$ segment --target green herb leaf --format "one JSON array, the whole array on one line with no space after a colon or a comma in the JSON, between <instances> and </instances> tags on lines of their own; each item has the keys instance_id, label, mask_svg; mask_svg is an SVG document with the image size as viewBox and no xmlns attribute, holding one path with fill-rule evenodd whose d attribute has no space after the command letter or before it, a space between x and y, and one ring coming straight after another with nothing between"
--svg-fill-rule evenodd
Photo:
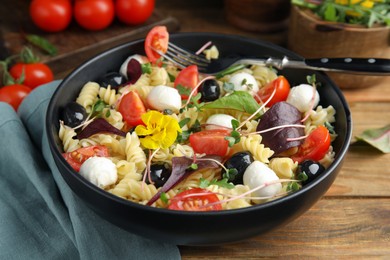
<instances>
[{"instance_id":1,"label":"green herb leaf","mask_svg":"<svg viewBox=\"0 0 390 260\"><path fill-rule=\"evenodd\" d=\"M200 178L199 188L206 188L211 185L215 185L221 187L229 189L233 189L234 187L235 186L231 183L228 183L228 179L224 178L220 180L214 179L210 181L206 179L202 178Z\"/></svg>"},{"instance_id":2,"label":"green herb leaf","mask_svg":"<svg viewBox=\"0 0 390 260\"><path fill-rule=\"evenodd\" d=\"M27 34L25 37L28 42L41 49L45 52L51 56L55 56L58 52L57 48L47 40L44 38L40 36L33 34Z\"/></svg>"},{"instance_id":3,"label":"green herb leaf","mask_svg":"<svg viewBox=\"0 0 390 260\"><path fill-rule=\"evenodd\" d=\"M234 84L229 82L224 82L222 87L223 87L224 90L228 93L233 92L234 90Z\"/></svg>"},{"instance_id":4,"label":"green herb leaf","mask_svg":"<svg viewBox=\"0 0 390 260\"><path fill-rule=\"evenodd\" d=\"M235 65L228 68L222 71L217 74L216 73L216 78L218 79L230 74L231 74L237 71L245 68L246 66L242 64L237 64L239 65Z\"/></svg>"},{"instance_id":5,"label":"green herb leaf","mask_svg":"<svg viewBox=\"0 0 390 260\"><path fill-rule=\"evenodd\" d=\"M390 151L390 124L386 126L385 127L373 129L368 129L366 130L361 134L357 136L356 135L356 139L367 143L384 153L389 153Z\"/></svg>"},{"instance_id":6,"label":"green herb leaf","mask_svg":"<svg viewBox=\"0 0 390 260\"><path fill-rule=\"evenodd\" d=\"M256 112L259 108L260 106L253 97L253 96L248 93L249 92L241 91L236 91L231 94L227 96L222 97L212 102L208 103L203 106L203 109L232 109L248 113L248 114L252 114Z\"/></svg>"},{"instance_id":7,"label":"green herb leaf","mask_svg":"<svg viewBox=\"0 0 390 260\"><path fill-rule=\"evenodd\" d=\"M144 63L146 64L141 64L141 69L143 74L151 74L152 70L152 68L151 63Z\"/></svg>"},{"instance_id":8,"label":"green herb leaf","mask_svg":"<svg viewBox=\"0 0 390 260\"><path fill-rule=\"evenodd\" d=\"M163 191L160 195L160 197L161 201L165 204L168 204L169 200L167 194L164 192Z\"/></svg>"}]
</instances>

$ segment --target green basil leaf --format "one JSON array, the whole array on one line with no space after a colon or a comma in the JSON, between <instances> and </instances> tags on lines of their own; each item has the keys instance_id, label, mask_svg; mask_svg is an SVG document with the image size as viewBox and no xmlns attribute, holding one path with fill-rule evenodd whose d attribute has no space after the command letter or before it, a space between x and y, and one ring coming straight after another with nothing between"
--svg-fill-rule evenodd
<instances>
[{"instance_id":1,"label":"green basil leaf","mask_svg":"<svg viewBox=\"0 0 390 260\"><path fill-rule=\"evenodd\" d=\"M230 95L222 97L212 102L208 103L203 106L203 109L232 109L237 110L251 114L255 113L259 108L260 106L253 97L252 95L247 92L243 91L235 91Z\"/></svg>"}]
</instances>

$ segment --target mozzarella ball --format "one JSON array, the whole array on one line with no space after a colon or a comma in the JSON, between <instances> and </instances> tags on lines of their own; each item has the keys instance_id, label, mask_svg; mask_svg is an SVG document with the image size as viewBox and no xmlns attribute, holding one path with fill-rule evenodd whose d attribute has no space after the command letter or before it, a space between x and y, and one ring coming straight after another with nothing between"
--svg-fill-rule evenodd
<instances>
[{"instance_id":1,"label":"mozzarella ball","mask_svg":"<svg viewBox=\"0 0 390 260\"><path fill-rule=\"evenodd\" d=\"M147 97L147 102L150 107L157 110L162 111L166 109L169 109L176 113L180 111L181 105L181 97L177 89L170 87L162 85L161 85L154 87L150 92Z\"/></svg>"},{"instance_id":2,"label":"mozzarella ball","mask_svg":"<svg viewBox=\"0 0 390 260\"><path fill-rule=\"evenodd\" d=\"M105 157L91 157L82 164L79 172L82 176L95 185L101 188L104 188L113 184L117 181L117 169L115 164L109 159Z\"/></svg>"},{"instance_id":3,"label":"mozzarella ball","mask_svg":"<svg viewBox=\"0 0 390 260\"><path fill-rule=\"evenodd\" d=\"M138 55L140 54L136 54L128 57L122 64L119 71L120 74L127 78L127 66L129 62L131 59L135 59L141 64L148 63L149 61L147 57L146 56Z\"/></svg>"},{"instance_id":4,"label":"mozzarella ball","mask_svg":"<svg viewBox=\"0 0 390 260\"><path fill-rule=\"evenodd\" d=\"M297 108L300 112L304 113L312 108L313 86L312 86L308 84L302 84L291 88L291 89L288 96L286 101ZM315 92L314 103L313 107L315 107L318 105L320 98L318 91L316 90Z\"/></svg>"},{"instance_id":5,"label":"mozzarella ball","mask_svg":"<svg viewBox=\"0 0 390 260\"><path fill-rule=\"evenodd\" d=\"M233 129L231 121L234 120L235 120L235 118L229 115L225 114L214 114L209 117L206 122L206 129L208 130L222 128L228 128ZM222 127L217 127L220 126Z\"/></svg>"},{"instance_id":6,"label":"mozzarella ball","mask_svg":"<svg viewBox=\"0 0 390 260\"><path fill-rule=\"evenodd\" d=\"M244 185L248 185L250 189L253 189L260 186L273 181L278 181L279 179L275 172L271 169L264 163L257 161L253 161L247 168L244 173L243 177L243 181ZM270 197L274 196L279 193L282 189L281 183L277 183L270 185L252 192L252 196L259 197ZM263 200L253 200L254 203L261 203Z\"/></svg>"},{"instance_id":7,"label":"mozzarella ball","mask_svg":"<svg viewBox=\"0 0 390 260\"><path fill-rule=\"evenodd\" d=\"M256 80L251 74L244 72L240 72L235 74L230 78L229 83L232 83L234 86L234 90L239 91L247 91L253 95L260 89Z\"/></svg>"}]
</instances>

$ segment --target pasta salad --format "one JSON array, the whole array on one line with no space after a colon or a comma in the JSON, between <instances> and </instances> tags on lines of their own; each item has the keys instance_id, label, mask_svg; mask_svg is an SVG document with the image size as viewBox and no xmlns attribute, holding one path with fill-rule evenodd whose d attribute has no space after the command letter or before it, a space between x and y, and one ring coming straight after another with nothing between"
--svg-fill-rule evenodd
<instances>
[{"instance_id":1,"label":"pasta salad","mask_svg":"<svg viewBox=\"0 0 390 260\"><path fill-rule=\"evenodd\" d=\"M131 54L122 64L119 71L106 73L100 80L85 82L75 101L68 104L62 109L59 134L63 147L63 156L76 172L101 189L127 200L146 205L174 210L204 211L243 208L266 202L298 190L322 173L334 160L332 142L337 136L332 127L336 111L332 106L322 107L319 103L320 99L314 77L308 77L308 82L292 87L287 79L271 68L257 65L234 67L219 75L213 76L199 72L196 65L178 68L155 52L155 48L166 51L169 35L165 27L157 26L151 30L145 40L145 54ZM218 59L218 46L208 45L199 53L210 59Z\"/></svg>"}]
</instances>

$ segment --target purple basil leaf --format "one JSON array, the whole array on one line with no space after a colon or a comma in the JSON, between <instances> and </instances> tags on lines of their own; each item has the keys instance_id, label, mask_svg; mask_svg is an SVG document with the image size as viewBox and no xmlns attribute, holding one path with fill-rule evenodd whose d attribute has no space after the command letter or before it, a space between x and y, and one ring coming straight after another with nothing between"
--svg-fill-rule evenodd
<instances>
[{"instance_id":1,"label":"purple basil leaf","mask_svg":"<svg viewBox=\"0 0 390 260\"><path fill-rule=\"evenodd\" d=\"M259 131L265 130L273 127L290 124L301 124L301 112L294 106L286 102L279 102L274 104L271 108L264 113L258 125L256 130ZM274 151L276 155L293 147L299 146L302 142L302 140L291 141L287 141L288 138L295 138L300 137L304 135L304 129L296 127L286 127L283 128L267 132L261 134L262 138L262 143Z\"/></svg>"},{"instance_id":2,"label":"purple basil leaf","mask_svg":"<svg viewBox=\"0 0 390 260\"><path fill-rule=\"evenodd\" d=\"M142 68L140 63L136 59L132 59L128 62L127 67L127 74L128 82L132 84L134 84L140 77L142 73Z\"/></svg>"},{"instance_id":3,"label":"purple basil leaf","mask_svg":"<svg viewBox=\"0 0 390 260\"><path fill-rule=\"evenodd\" d=\"M116 128L106 121L105 119L101 118L97 118L86 126L82 131L77 134L77 139L82 139L87 138L95 134L99 133L106 132L114 134L125 137L126 133Z\"/></svg>"},{"instance_id":4,"label":"purple basil leaf","mask_svg":"<svg viewBox=\"0 0 390 260\"><path fill-rule=\"evenodd\" d=\"M151 205L160 198L161 193L166 192L173 188L185 178L191 174L199 170L207 168L217 168L220 166L216 162L209 160L199 161L201 160L195 162L198 166L197 170L193 170L188 167L194 162L193 159L188 158L184 157L172 157L172 172L170 176L167 181L155 195L148 201L147 205ZM218 156L214 156L210 155L211 156L206 156L201 159L205 159L209 158L221 162L222 158Z\"/></svg>"}]
</instances>

